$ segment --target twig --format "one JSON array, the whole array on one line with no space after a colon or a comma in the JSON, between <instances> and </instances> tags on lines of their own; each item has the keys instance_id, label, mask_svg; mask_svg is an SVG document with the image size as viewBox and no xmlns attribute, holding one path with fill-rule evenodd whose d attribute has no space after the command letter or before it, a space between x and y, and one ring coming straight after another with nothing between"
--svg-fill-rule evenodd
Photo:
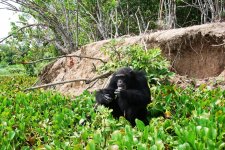
<instances>
[{"instance_id":1,"label":"twig","mask_svg":"<svg viewBox=\"0 0 225 150\"><path fill-rule=\"evenodd\" d=\"M22 62L22 64L33 64L41 61L48 60L56 59L66 57L72 57L85 58L89 59L98 60L102 62L102 63L106 63L106 62L99 58L95 58L86 56L72 55L60 55L62 56L55 57L45 58L30 62Z\"/></svg>"},{"instance_id":2,"label":"twig","mask_svg":"<svg viewBox=\"0 0 225 150\"><path fill-rule=\"evenodd\" d=\"M69 83L74 82L83 81L87 84L89 84L94 81L98 79L105 78L112 74L112 72L110 71L108 72L103 74L95 77L92 79L76 79L64 81L52 83L40 85L41 86L36 86L25 89L24 91L27 91L36 89L46 87L53 86L55 85Z\"/></svg>"},{"instance_id":3,"label":"twig","mask_svg":"<svg viewBox=\"0 0 225 150\"><path fill-rule=\"evenodd\" d=\"M91 88L97 83L99 79L97 79L94 83L87 87L86 90L90 89Z\"/></svg>"},{"instance_id":4,"label":"twig","mask_svg":"<svg viewBox=\"0 0 225 150\"><path fill-rule=\"evenodd\" d=\"M139 30L139 34L140 36L142 32L141 29L140 23L138 18L137 13L139 9L139 6L137 10L135 13L135 17L136 17Z\"/></svg>"}]
</instances>

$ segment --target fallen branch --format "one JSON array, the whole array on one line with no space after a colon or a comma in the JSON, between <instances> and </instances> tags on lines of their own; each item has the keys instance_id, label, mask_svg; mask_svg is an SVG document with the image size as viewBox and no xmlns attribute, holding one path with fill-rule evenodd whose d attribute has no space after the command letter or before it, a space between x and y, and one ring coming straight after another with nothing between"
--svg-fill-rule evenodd
<instances>
[{"instance_id":1,"label":"fallen branch","mask_svg":"<svg viewBox=\"0 0 225 150\"><path fill-rule=\"evenodd\" d=\"M29 88L28 88L23 91L27 91L36 89L45 87L54 86L60 84L62 84L74 82L78 82L83 81L87 84L89 84L94 81L98 79L106 78L107 77L111 75L113 73L110 71L108 72L103 74L95 77L92 79L76 79L64 81L52 83L40 85L41 86L36 86Z\"/></svg>"},{"instance_id":2,"label":"fallen branch","mask_svg":"<svg viewBox=\"0 0 225 150\"><path fill-rule=\"evenodd\" d=\"M60 55L62 56L55 57L45 58L30 62L22 62L22 64L33 64L41 61L48 60L56 59L66 57L72 57L85 58L89 59L98 60L102 62L102 63L106 63L106 62L99 58L90 57L86 56L72 55Z\"/></svg>"},{"instance_id":3,"label":"fallen branch","mask_svg":"<svg viewBox=\"0 0 225 150\"><path fill-rule=\"evenodd\" d=\"M210 46L216 47L225 45L225 43L221 43L223 44L213 45Z\"/></svg>"}]
</instances>

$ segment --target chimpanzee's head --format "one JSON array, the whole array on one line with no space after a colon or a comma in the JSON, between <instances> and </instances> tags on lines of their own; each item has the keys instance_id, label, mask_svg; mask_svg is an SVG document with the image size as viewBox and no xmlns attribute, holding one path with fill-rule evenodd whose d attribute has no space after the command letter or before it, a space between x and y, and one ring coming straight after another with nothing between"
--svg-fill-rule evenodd
<instances>
[{"instance_id":1,"label":"chimpanzee's head","mask_svg":"<svg viewBox=\"0 0 225 150\"><path fill-rule=\"evenodd\" d=\"M126 67L124 68L123 68L117 71L114 75L115 80L117 88L120 89L124 89L124 90L131 87L131 85L133 82L134 81L131 81L135 79L135 75L133 70L131 68L127 67Z\"/></svg>"}]
</instances>

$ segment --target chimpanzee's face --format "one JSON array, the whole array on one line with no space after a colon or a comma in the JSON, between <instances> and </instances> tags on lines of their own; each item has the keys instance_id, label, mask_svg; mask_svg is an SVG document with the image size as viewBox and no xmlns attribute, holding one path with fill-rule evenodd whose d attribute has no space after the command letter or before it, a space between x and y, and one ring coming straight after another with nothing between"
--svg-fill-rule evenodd
<instances>
[{"instance_id":1,"label":"chimpanzee's face","mask_svg":"<svg viewBox=\"0 0 225 150\"><path fill-rule=\"evenodd\" d=\"M125 68L120 70L114 74L114 81L113 79L114 85L118 88L116 89L121 89L125 90L128 89L133 88L133 83L135 83L135 78L136 80L135 74L133 70L129 68Z\"/></svg>"},{"instance_id":2,"label":"chimpanzee's face","mask_svg":"<svg viewBox=\"0 0 225 150\"><path fill-rule=\"evenodd\" d=\"M126 75L124 74L117 74L116 77L117 81L117 85L118 89L125 89L123 90L127 89L128 79Z\"/></svg>"}]
</instances>

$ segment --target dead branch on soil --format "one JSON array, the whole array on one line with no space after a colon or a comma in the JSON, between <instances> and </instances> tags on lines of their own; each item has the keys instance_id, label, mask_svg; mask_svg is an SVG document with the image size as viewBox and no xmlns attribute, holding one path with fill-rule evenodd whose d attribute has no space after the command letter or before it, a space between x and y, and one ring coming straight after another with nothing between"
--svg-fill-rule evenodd
<instances>
[{"instance_id":1,"label":"dead branch on soil","mask_svg":"<svg viewBox=\"0 0 225 150\"><path fill-rule=\"evenodd\" d=\"M225 43L221 43L223 44L214 45L210 45L214 47L223 46L225 45Z\"/></svg>"},{"instance_id":2,"label":"dead branch on soil","mask_svg":"<svg viewBox=\"0 0 225 150\"><path fill-rule=\"evenodd\" d=\"M99 58L90 57L86 56L74 55L60 55L62 56L55 57L45 58L30 62L22 62L22 64L32 64L37 63L41 61L48 60L56 59L66 57L72 57L85 58L89 59L98 60L105 64L106 62Z\"/></svg>"},{"instance_id":3,"label":"dead branch on soil","mask_svg":"<svg viewBox=\"0 0 225 150\"><path fill-rule=\"evenodd\" d=\"M36 89L45 87L54 86L60 84L64 84L74 82L78 82L83 81L87 84L89 84L94 81L100 79L105 78L111 75L113 73L110 71L108 72L107 72L101 75L95 77L91 79L76 79L64 81L52 83L40 85L41 86L36 86L25 89L24 91L27 91Z\"/></svg>"}]
</instances>

